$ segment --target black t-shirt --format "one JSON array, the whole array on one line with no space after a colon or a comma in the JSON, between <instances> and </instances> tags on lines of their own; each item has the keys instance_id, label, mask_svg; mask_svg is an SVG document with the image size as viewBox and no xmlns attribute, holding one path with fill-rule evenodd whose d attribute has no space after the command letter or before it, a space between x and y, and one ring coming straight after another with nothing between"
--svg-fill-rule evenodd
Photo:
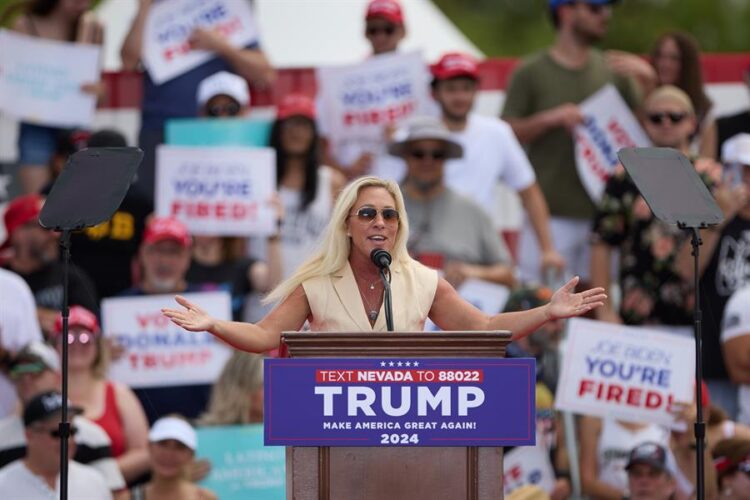
<instances>
[{"instance_id":1,"label":"black t-shirt","mask_svg":"<svg viewBox=\"0 0 750 500\"><path fill-rule=\"evenodd\" d=\"M214 284L222 287L230 291L232 299L232 311L234 320L240 320L245 296L254 290L248 278L248 271L257 260L250 258L244 258L236 261L226 262L211 266L192 261L186 276L188 282L196 284Z\"/></svg>"},{"instance_id":2,"label":"black t-shirt","mask_svg":"<svg viewBox=\"0 0 750 500\"><path fill-rule=\"evenodd\" d=\"M700 285L701 293L701 306L703 313L702 335L703 339L703 376L709 379L727 379L728 377L721 349L720 335L721 331L721 322L725 306L734 291L750 283L750 220L737 216L726 225L721 234L721 238L701 279Z\"/></svg>"},{"instance_id":3,"label":"black t-shirt","mask_svg":"<svg viewBox=\"0 0 750 500\"><path fill-rule=\"evenodd\" d=\"M743 132L750 133L750 110L746 110L739 113L717 119L718 144L717 151L718 159L721 159L721 149L724 142L735 135Z\"/></svg>"},{"instance_id":4,"label":"black t-shirt","mask_svg":"<svg viewBox=\"0 0 750 500\"><path fill-rule=\"evenodd\" d=\"M34 296L37 307L47 308L61 311L63 301L63 265L59 262L53 262L30 274L19 274L29 286ZM69 270L69 305L80 305L97 314L99 310L99 301L95 286L87 273L77 266L71 263Z\"/></svg>"},{"instance_id":5,"label":"black t-shirt","mask_svg":"<svg viewBox=\"0 0 750 500\"><path fill-rule=\"evenodd\" d=\"M152 210L150 202L130 191L110 220L98 225L73 234L71 238L71 259L91 276L101 298L115 296L132 285L132 262L141 242L146 218Z\"/></svg>"}]
</instances>

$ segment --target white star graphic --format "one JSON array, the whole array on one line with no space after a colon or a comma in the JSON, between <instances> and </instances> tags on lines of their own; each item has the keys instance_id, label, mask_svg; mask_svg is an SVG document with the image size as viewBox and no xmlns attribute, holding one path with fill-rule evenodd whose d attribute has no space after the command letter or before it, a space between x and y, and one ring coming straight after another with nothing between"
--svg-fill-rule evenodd
<instances>
[{"instance_id":1,"label":"white star graphic","mask_svg":"<svg viewBox=\"0 0 750 500\"><path fill-rule=\"evenodd\" d=\"M400 360L397 364L399 367L403 366L403 364Z\"/></svg>"},{"instance_id":2,"label":"white star graphic","mask_svg":"<svg viewBox=\"0 0 750 500\"><path fill-rule=\"evenodd\" d=\"M380 364L381 367L385 367L386 366L386 362L385 361L381 361Z\"/></svg>"},{"instance_id":3,"label":"white star graphic","mask_svg":"<svg viewBox=\"0 0 750 500\"><path fill-rule=\"evenodd\" d=\"M411 365L411 362L408 361L404 364L408 367L412 366Z\"/></svg>"},{"instance_id":4,"label":"white star graphic","mask_svg":"<svg viewBox=\"0 0 750 500\"><path fill-rule=\"evenodd\" d=\"M420 362L417 361L413 362L413 366L417 367L418 365L419 367L419 363Z\"/></svg>"},{"instance_id":5,"label":"white star graphic","mask_svg":"<svg viewBox=\"0 0 750 500\"><path fill-rule=\"evenodd\" d=\"M391 361L388 363L390 367L394 366L394 362L392 361Z\"/></svg>"}]
</instances>

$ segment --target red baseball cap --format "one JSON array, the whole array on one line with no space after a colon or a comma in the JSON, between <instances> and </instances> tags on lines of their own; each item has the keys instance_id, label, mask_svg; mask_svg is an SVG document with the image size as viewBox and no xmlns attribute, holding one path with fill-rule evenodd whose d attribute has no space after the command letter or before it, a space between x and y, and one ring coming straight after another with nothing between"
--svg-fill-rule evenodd
<instances>
[{"instance_id":1,"label":"red baseball cap","mask_svg":"<svg viewBox=\"0 0 750 500\"><path fill-rule=\"evenodd\" d=\"M367 8L365 20L377 17L381 17L394 24L399 25L403 25L403 14L400 4L395 0L371 0Z\"/></svg>"},{"instance_id":2,"label":"red baseball cap","mask_svg":"<svg viewBox=\"0 0 750 500\"><path fill-rule=\"evenodd\" d=\"M478 63L475 58L467 54L454 52L444 54L436 64L431 66L431 70L433 77L437 80L446 80L459 77L467 77L475 80L479 80L479 74Z\"/></svg>"},{"instance_id":3,"label":"red baseball cap","mask_svg":"<svg viewBox=\"0 0 750 500\"><path fill-rule=\"evenodd\" d=\"M70 307L68 323L69 327L79 326L90 332L96 335L101 331L96 316L87 309L81 306L75 305ZM60 314L57 318L55 323L54 332L58 334L62 333L62 315Z\"/></svg>"},{"instance_id":4,"label":"red baseball cap","mask_svg":"<svg viewBox=\"0 0 750 500\"><path fill-rule=\"evenodd\" d=\"M7 235L6 239L0 248L5 248L9 246L11 238L15 230L28 223L37 220L41 212L44 201L44 198L38 194L29 194L15 198L8 205L4 215L4 222Z\"/></svg>"},{"instance_id":5,"label":"red baseball cap","mask_svg":"<svg viewBox=\"0 0 750 500\"><path fill-rule=\"evenodd\" d=\"M148 222L144 231L143 244L152 244L166 240L172 240L177 242L182 246L186 248L190 247L191 243L191 236L186 226L178 220L172 217L155 217Z\"/></svg>"},{"instance_id":6,"label":"red baseball cap","mask_svg":"<svg viewBox=\"0 0 750 500\"><path fill-rule=\"evenodd\" d=\"M288 94L280 102L277 109L277 120L282 120L294 116L302 116L314 121L316 116L315 102L307 96L302 94Z\"/></svg>"}]
</instances>

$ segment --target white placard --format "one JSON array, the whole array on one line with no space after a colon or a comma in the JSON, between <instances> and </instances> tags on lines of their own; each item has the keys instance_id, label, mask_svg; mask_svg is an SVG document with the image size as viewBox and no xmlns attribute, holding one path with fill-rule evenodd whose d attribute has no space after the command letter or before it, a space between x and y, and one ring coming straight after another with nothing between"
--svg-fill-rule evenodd
<instances>
[{"instance_id":1,"label":"white placard","mask_svg":"<svg viewBox=\"0 0 750 500\"><path fill-rule=\"evenodd\" d=\"M106 298L102 302L102 323L104 335L115 338L125 349L125 354L110 366L108 377L134 388L161 387L182 385L207 384L215 382L231 352L231 348L217 340L207 332L188 332L175 325L161 313L161 308L181 308L174 300L174 295L154 295L150 296ZM212 316L218 319L231 320L231 299L228 292L202 292L182 294L190 301L198 304Z\"/></svg>"},{"instance_id":2,"label":"white placard","mask_svg":"<svg viewBox=\"0 0 750 500\"><path fill-rule=\"evenodd\" d=\"M0 33L0 111L24 121L44 125L62 127L91 126L96 104L96 96L81 91L81 85L97 83L100 79L99 68L100 46L56 41L23 35L3 29Z\"/></svg>"},{"instance_id":3,"label":"white placard","mask_svg":"<svg viewBox=\"0 0 750 500\"><path fill-rule=\"evenodd\" d=\"M554 472L549 457L549 452L544 446L531 446L517 447L503 454L503 487L506 495L518 488L525 485L534 485L539 487L549 494L553 491L555 482Z\"/></svg>"},{"instance_id":4,"label":"white placard","mask_svg":"<svg viewBox=\"0 0 750 500\"><path fill-rule=\"evenodd\" d=\"M401 123L411 116L431 113L432 108L429 93L429 72L420 52L402 53L375 56L357 65L319 68L316 74L319 92L318 103L321 113L321 129L325 130L335 158L342 164L348 165L354 162L361 153L368 152L376 156L384 154L385 136L385 126Z\"/></svg>"},{"instance_id":5,"label":"white placard","mask_svg":"<svg viewBox=\"0 0 750 500\"><path fill-rule=\"evenodd\" d=\"M270 148L228 147L189 147L160 145L157 150L156 193L156 215L175 217L185 223L192 234L237 236L270 235L276 231L276 215L271 201L275 187L275 151Z\"/></svg>"},{"instance_id":6,"label":"white placard","mask_svg":"<svg viewBox=\"0 0 750 500\"><path fill-rule=\"evenodd\" d=\"M476 307L484 313L490 315L495 315L502 311L510 294L509 288L503 285L482 280L472 278L464 281L456 290L462 298ZM424 331L439 331L440 329L428 318L425 323Z\"/></svg>"},{"instance_id":7,"label":"white placard","mask_svg":"<svg viewBox=\"0 0 750 500\"><path fill-rule=\"evenodd\" d=\"M576 163L579 177L585 189L593 201L598 202L602 195L607 181L619 163L617 152L624 147L646 147L652 144L637 120L615 87L609 84L579 104L584 118L583 124L576 126L574 131Z\"/></svg>"},{"instance_id":8,"label":"white placard","mask_svg":"<svg viewBox=\"0 0 750 500\"><path fill-rule=\"evenodd\" d=\"M153 82L158 85L184 73L214 57L213 53L203 50L192 50L189 39L194 29L198 27L219 32L232 46L241 48L257 41L258 34L250 4L247 0L159 0L150 7L144 27L143 44L143 60Z\"/></svg>"},{"instance_id":9,"label":"white placard","mask_svg":"<svg viewBox=\"0 0 750 500\"><path fill-rule=\"evenodd\" d=\"M563 360L555 403L557 409L603 417L613 417L623 421L649 422L676 428L673 415L669 410L672 402L688 403L693 402L695 357L694 342L691 338L642 327L632 327L578 318L569 320L567 337L563 349Z\"/></svg>"}]
</instances>

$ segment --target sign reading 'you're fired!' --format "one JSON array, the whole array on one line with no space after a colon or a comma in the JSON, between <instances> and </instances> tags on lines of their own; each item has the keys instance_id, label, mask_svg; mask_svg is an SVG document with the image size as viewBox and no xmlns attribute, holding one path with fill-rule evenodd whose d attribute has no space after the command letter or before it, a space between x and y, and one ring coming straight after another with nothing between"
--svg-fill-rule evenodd
<instances>
[{"instance_id":1,"label":"sign reading 'you're fired!'","mask_svg":"<svg viewBox=\"0 0 750 500\"><path fill-rule=\"evenodd\" d=\"M531 359L426 359L357 358L351 359L265 359L265 445L324 446L476 446L533 445L535 441L535 361Z\"/></svg>"}]
</instances>

